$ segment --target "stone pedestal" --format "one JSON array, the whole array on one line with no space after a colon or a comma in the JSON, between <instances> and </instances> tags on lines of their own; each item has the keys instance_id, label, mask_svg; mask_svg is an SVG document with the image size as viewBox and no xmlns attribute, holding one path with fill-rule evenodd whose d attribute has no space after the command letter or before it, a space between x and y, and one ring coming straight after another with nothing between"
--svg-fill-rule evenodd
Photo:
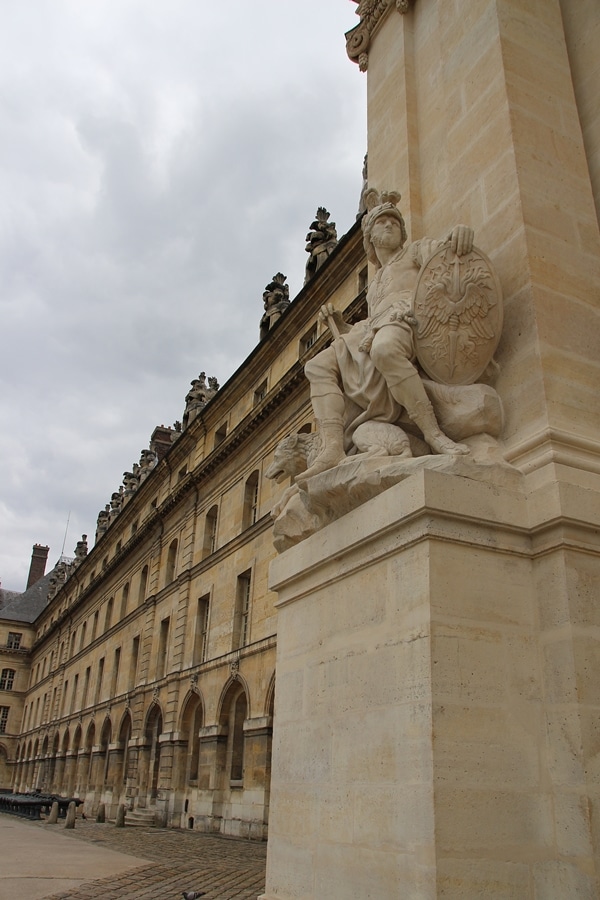
<instances>
[{"instance_id":1,"label":"stone pedestal","mask_svg":"<svg viewBox=\"0 0 600 900\"><path fill-rule=\"evenodd\" d=\"M434 898L590 898L598 896L598 812L600 796L600 608L597 604L600 563L597 551L600 504L594 487L555 482L535 485L515 473L515 482L501 487L424 469L281 555L271 566L271 587L278 591L277 677L267 881L263 900Z\"/></svg>"}]
</instances>

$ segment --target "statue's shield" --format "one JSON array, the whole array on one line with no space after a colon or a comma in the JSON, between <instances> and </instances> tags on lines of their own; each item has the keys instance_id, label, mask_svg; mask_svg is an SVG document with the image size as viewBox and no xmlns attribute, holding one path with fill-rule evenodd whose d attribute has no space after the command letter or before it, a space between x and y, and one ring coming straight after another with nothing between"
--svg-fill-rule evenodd
<instances>
[{"instance_id":1,"label":"statue's shield","mask_svg":"<svg viewBox=\"0 0 600 900\"><path fill-rule=\"evenodd\" d=\"M413 307L417 323L414 333L418 361L429 377L440 383L451 385L472 384L481 376L492 359L500 338L503 318L502 297L499 281L489 259L475 246L470 253L459 256L453 252L448 242L429 257L421 269L414 294Z\"/></svg>"}]
</instances>

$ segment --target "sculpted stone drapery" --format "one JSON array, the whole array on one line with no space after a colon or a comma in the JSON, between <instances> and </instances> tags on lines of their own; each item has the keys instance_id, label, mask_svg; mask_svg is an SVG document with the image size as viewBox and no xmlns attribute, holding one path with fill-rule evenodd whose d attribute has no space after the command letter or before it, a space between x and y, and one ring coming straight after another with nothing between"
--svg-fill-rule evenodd
<instances>
[{"instance_id":1,"label":"sculpted stone drapery","mask_svg":"<svg viewBox=\"0 0 600 900\"><path fill-rule=\"evenodd\" d=\"M312 405L319 430L314 436L291 436L281 444L266 475L280 481L292 474L296 479L273 510L275 516L293 518L294 537L316 530L314 514L320 504L319 491L327 493L329 506L325 519L330 520L423 466L470 472L477 463L503 465L496 441L502 426L502 409L498 395L490 385L475 383L493 368L493 357L502 328L502 304L499 282L487 257L473 245L473 229L459 224L445 240L422 239L408 243L404 221L398 209L399 193L366 191L367 210L362 223L366 253L377 270L367 292L368 318L350 327L330 304L321 308L320 317L334 335L333 343L306 363L305 373L310 383ZM396 470L379 480L374 475L377 458L392 456ZM280 549L294 542L286 524L279 521ZM349 474L351 461L353 500L344 484ZM298 505L297 494L301 493L307 517Z\"/></svg>"}]
</instances>

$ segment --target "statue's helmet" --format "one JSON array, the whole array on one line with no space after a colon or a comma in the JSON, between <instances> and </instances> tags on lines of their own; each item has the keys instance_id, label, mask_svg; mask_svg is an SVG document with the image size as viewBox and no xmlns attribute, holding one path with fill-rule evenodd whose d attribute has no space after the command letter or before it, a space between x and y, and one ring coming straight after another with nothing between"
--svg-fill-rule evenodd
<instances>
[{"instance_id":1,"label":"statue's helmet","mask_svg":"<svg viewBox=\"0 0 600 900\"><path fill-rule=\"evenodd\" d=\"M375 189L371 188L365 192L365 201L367 210L362 220L363 242L368 260L379 268L380 264L371 239L371 231L376 220L383 215L390 215L396 218L400 224L403 244L407 241L407 233L404 219L397 205L401 198L400 193L395 191L384 191L380 193Z\"/></svg>"}]
</instances>

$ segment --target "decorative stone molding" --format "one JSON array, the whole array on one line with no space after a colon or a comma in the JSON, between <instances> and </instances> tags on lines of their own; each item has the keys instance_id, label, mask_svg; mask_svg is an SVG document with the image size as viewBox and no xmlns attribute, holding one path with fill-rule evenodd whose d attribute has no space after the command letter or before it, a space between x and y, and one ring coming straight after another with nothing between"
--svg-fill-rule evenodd
<instances>
[{"instance_id":1,"label":"decorative stone molding","mask_svg":"<svg viewBox=\"0 0 600 900\"><path fill-rule=\"evenodd\" d=\"M346 47L349 58L358 64L361 71L366 71L368 67L368 51L372 37L388 12L395 6L396 10L401 14L407 13L411 5L411 0L353 0L359 4L356 12L361 21L357 26L346 33Z\"/></svg>"}]
</instances>

